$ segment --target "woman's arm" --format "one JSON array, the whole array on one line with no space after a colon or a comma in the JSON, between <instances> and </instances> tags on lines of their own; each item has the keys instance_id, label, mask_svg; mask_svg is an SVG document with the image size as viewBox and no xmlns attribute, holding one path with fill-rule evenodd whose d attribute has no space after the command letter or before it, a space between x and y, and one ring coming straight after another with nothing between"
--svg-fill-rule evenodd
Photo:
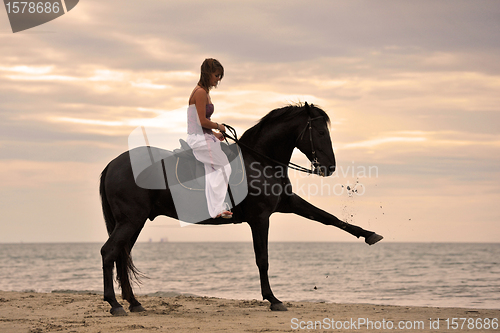
<instances>
[{"instance_id":1,"label":"woman's arm","mask_svg":"<svg viewBox=\"0 0 500 333\"><path fill-rule=\"evenodd\" d=\"M194 97L197 113L200 121L201 127L209 129L217 129L221 131L225 132L225 128L224 125L214 122L206 118L206 106L208 103L208 99L206 91L203 89L199 89L194 93Z\"/></svg>"}]
</instances>

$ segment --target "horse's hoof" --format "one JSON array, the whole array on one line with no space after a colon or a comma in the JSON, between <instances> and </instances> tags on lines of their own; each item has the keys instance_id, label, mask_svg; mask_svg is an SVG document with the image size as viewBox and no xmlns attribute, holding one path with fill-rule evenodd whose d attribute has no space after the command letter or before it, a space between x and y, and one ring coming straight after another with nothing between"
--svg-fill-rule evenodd
<instances>
[{"instance_id":1,"label":"horse's hoof","mask_svg":"<svg viewBox=\"0 0 500 333\"><path fill-rule=\"evenodd\" d=\"M383 236L379 235L375 233L372 234L372 235L365 239L365 241L368 245L372 245L378 242L383 239Z\"/></svg>"},{"instance_id":2,"label":"horse's hoof","mask_svg":"<svg viewBox=\"0 0 500 333\"><path fill-rule=\"evenodd\" d=\"M140 312L147 311L142 307L143 306L139 304L139 305L134 306L130 306L129 308L130 312Z\"/></svg>"},{"instance_id":3,"label":"horse's hoof","mask_svg":"<svg viewBox=\"0 0 500 333\"><path fill-rule=\"evenodd\" d=\"M126 311L125 311L123 307L121 307L111 308L110 313L114 316L126 316L128 315Z\"/></svg>"},{"instance_id":4,"label":"horse's hoof","mask_svg":"<svg viewBox=\"0 0 500 333\"><path fill-rule=\"evenodd\" d=\"M287 309L285 305L281 302L279 303L277 303L271 304L270 309L273 311L287 311Z\"/></svg>"}]
</instances>

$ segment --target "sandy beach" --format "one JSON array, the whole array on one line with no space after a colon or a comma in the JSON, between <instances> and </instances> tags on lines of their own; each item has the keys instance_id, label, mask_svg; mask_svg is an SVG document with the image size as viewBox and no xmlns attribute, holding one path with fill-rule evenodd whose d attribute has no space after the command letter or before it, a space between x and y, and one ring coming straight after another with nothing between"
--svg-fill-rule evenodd
<instances>
[{"instance_id":1,"label":"sandy beach","mask_svg":"<svg viewBox=\"0 0 500 333\"><path fill-rule=\"evenodd\" d=\"M288 312L273 312L269 310L269 303L257 300L237 300L203 297L178 296L174 297L141 296L139 299L147 311L140 313L131 313L125 317L112 317L109 313L109 305L102 300L102 296L89 293L50 293L10 292L0 291L0 332L14 333L23 332L157 332L285 332L302 331L307 332L383 331L442 332L453 331L498 332L498 321L500 317L500 310L449 308L394 306L359 304L316 303L302 302L285 302Z\"/></svg>"}]
</instances>

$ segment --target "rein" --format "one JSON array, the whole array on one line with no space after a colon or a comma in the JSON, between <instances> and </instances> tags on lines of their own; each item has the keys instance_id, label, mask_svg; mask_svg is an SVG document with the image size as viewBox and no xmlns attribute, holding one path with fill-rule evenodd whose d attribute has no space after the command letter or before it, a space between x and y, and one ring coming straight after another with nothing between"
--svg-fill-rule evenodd
<instances>
[{"instance_id":1,"label":"rein","mask_svg":"<svg viewBox=\"0 0 500 333\"><path fill-rule=\"evenodd\" d=\"M310 133L309 136L311 147L313 159L311 162L311 168L309 169L291 162L287 164L278 161L257 151L250 147L240 142L237 136L236 130L231 126L224 123L222 124L231 132L232 136L224 132L223 133L225 139L228 144L227 138L231 139L237 144L271 161L272 162L285 167L306 173L311 174L315 174L315 169L320 164L317 160L316 154L312 138L312 120L323 118L322 116L313 118L309 117L308 121L306 125L297 138L296 143L303 139L306 130L309 128Z\"/></svg>"}]
</instances>

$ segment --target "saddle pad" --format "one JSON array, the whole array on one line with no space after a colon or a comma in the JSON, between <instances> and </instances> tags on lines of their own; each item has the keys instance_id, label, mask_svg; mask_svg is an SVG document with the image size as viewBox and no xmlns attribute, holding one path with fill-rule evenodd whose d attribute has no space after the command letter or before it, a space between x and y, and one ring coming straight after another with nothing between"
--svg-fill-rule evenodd
<instances>
[{"instance_id":1,"label":"saddle pad","mask_svg":"<svg viewBox=\"0 0 500 333\"><path fill-rule=\"evenodd\" d=\"M142 146L129 151L135 181L138 186L146 189L161 190L169 189L173 198L179 220L189 223L195 223L210 219L204 191L204 165L193 158L192 152L181 149L170 151L148 146ZM238 147L234 144L230 146L223 144L223 151L233 155L228 156L232 170L229 185L236 206L246 197L248 190L243 158ZM229 196L226 194L226 202L231 206Z\"/></svg>"},{"instance_id":2,"label":"saddle pad","mask_svg":"<svg viewBox=\"0 0 500 333\"><path fill-rule=\"evenodd\" d=\"M181 149L174 150L174 153L177 158L175 168L175 172L178 183L190 190L204 190L205 184L205 170L204 165L195 158L191 148L182 140L180 140L181 145ZM244 166L243 159L236 145L234 144L229 146L224 143L221 143L221 148L228 158L231 165L232 170L229 181L229 185L238 186L245 180Z\"/></svg>"}]
</instances>

